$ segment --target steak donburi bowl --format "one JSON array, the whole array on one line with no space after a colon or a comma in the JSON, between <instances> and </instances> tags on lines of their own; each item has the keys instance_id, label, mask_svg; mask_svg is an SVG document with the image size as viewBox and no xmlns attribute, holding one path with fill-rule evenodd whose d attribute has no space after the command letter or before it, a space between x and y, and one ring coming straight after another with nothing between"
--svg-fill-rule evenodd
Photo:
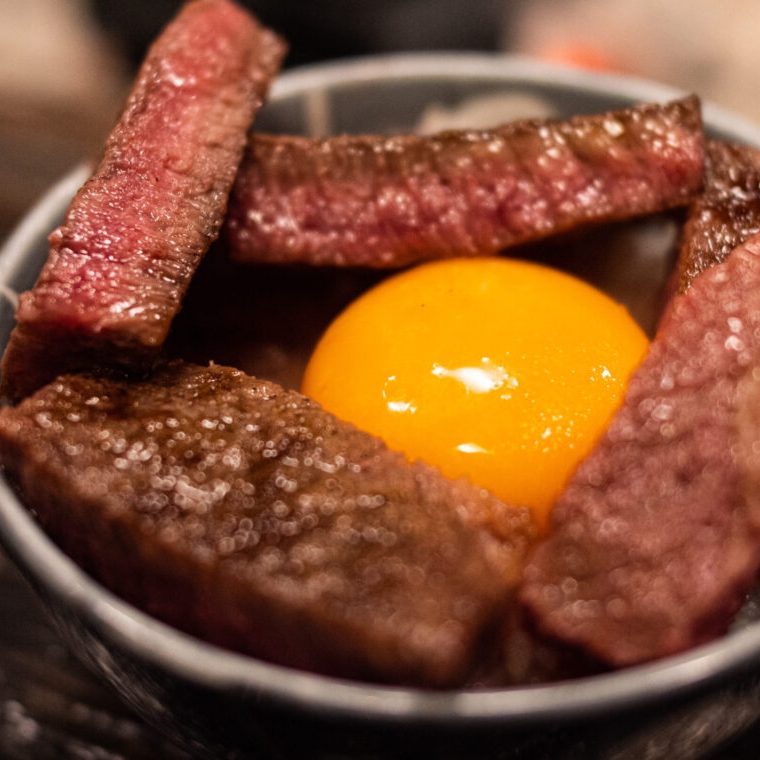
<instances>
[{"instance_id":1,"label":"steak donburi bowl","mask_svg":"<svg viewBox=\"0 0 760 760\"><path fill-rule=\"evenodd\" d=\"M253 756L343 753L360 757L412 752L437 757L575 757L584 745L636 758L638 743L655 731L675 758L709 711L726 710L716 741L741 728L752 716L731 709L733 679L751 677L760 661L760 614L750 598L730 633L715 642L650 664L561 682L504 689L428 691L339 680L274 665L213 646L171 628L123 602L79 569L42 531L5 481L0 485L0 535L5 548L40 595L70 648L151 723L201 755L231 751ZM471 115L485 102L493 123L523 116L597 113L641 102L672 100L683 95L667 88L622 77L569 71L526 60L499 57L422 55L379 58L310 67L285 74L277 82L255 126L263 131L302 134L411 131L464 105ZM294 387L317 337L337 311L383 275L356 271L257 269L255 277L244 267L217 263L211 255L204 265L204 284L192 287L170 340L170 353L201 362L212 359ZM670 217L660 216L576 235L562 242L561 257L554 242L525 249L524 254L582 275L624 303L646 331L653 332L670 269L676 224ZM89 171L79 168L53 188L28 215L0 253L0 280L11 294L31 287L48 251L46 240ZM704 110L705 126L711 135L760 146L760 130L709 105ZM4 345L15 320L10 297L0 311L0 328ZM593 247L604 255L583 255Z\"/></svg>"}]
</instances>

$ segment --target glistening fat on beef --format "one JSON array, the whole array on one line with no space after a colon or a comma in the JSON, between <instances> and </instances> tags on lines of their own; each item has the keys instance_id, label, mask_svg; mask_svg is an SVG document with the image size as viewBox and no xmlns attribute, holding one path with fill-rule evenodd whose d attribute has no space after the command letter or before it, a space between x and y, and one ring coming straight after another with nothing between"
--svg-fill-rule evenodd
<instances>
[{"instance_id":1,"label":"glistening fat on beef","mask_svg":"<svg viewBox=\"0 0 760 760\"><path fill-rule=\"evenodd\" d=\"M247 131L285 52L280 40L230 0L194 0L186 4L149 50L123 113L108 140L101 163L69 207L63 225L50 236L50 256L33 290L22 295L15 328L2 364L4 394L16 398L23 396L64 371L111 365L132 369L148 366L159 351L195 269L220 228L233 179L243 152Z\"/></svg>"},{"instance_id":2,"label":"glistening fat on beef","mask_svg":"<svg viewBox=\"0 0 760 760\"><path fill-rule=\"evenodd\" d=\"M106 586L161 619L218 644L289 665L342 676L439 686L461 683L473 663L484 628L497 624L514 592L533 526L527 510L512 509L465 481L451 482L424 464L411 465L377 439L335 419L306 397L231 369L175 363L143 382L99 379L85 375L62 376L18 405L0 410L0 455L8 473L18 481L25 501L60 545Z\"/></svg>"},{"instance_id":3,"label":"glistening fat on beef","mask_svg":"<svg viewBox=\"0 0 760 760\"><path fill-rule=\"evenodd\" d=\"M725 261L700 274L684 295L673 298L647 357L630 382L623 405L598 445L577 471L553 511L549 536L538 546L526 569L521 598L543 632L586 649L614 666L628 665L678 652L723 634L752 584L760 562L760 506L753 492L760 428L747 428L747 410L751 407L753 378L758 374L760 351L760 234L735 249Z\"/></svg>"},{"instance_id":4,"label":"glistening fat on beef","mask_svg":"<svg viewBox=\"0 0 760 760\"><path fill-rule=\"evenodd\" d=\"M233 256L240 261L275 262L303 262L321 265L391 267L438 257L491 254L508 247L592 223L628 218L686 204L701 186L703 174L703 139L699 101L694 97L664 105L646 105L595 116L578 116L567 121L533 120L516 122L488 131L445 132L433 137L342 136L318 140L296 137L253 135L233 191L225 234Z\"/></svg>"},{"instance_id":5,"label":"glistening fat on beef","mask_svg":"<svg viewBox=\"0 0 760 760\"><path fill-rule=\"evenodd\" d=\"M692 202L683 232L675 276L675 289L681 293L685 292L697 276L706 269L725 260L733 249L760 230L760 151L754 148L710 140L706 147L706 175L704 192Z\"/></svg>"}]
</instances>

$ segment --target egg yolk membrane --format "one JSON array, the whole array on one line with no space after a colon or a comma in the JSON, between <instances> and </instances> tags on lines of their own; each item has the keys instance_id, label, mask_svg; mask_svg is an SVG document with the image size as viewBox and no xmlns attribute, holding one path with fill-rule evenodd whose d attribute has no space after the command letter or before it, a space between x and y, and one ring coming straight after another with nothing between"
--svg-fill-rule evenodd
<instances>
[{"instance_id":1,"label":"egg yolk membrane","mask_svg":"<svg viewBox=\"0 0 760 760\"><path fill-rule=\"evenodd\" d=\"M448 477L465 476L509 503L531 506L540 525L580 460L588 453L621 402L628 378L641 361L649 342L624 308L588 284L558 271L519 260L490 259L456 259L424 265L387 279L352 303L327 329L310 359L302 389L330 412L383 439L388 446L437 466Z\"/></svg>"}]
</instances>

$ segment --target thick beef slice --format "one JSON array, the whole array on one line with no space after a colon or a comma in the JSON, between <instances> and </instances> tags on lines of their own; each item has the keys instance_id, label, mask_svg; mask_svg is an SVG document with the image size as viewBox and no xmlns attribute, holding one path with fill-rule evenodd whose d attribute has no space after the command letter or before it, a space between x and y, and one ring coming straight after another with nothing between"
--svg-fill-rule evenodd
<instances>
[{"instance_id":1,"label":"thick beef slice","mask_svg":"<svg viewBox=\"0 0 760 760\"><path fill-rule=\"evenodd\" d=\"M694 281L685 295L674 298L644 363L631 380L623 406L590 456L581 464L555 508L548 537L537 548L526 568L522 599L542 632L582 647L611 664L621 666L667 655L706 641L724 632L752 583L760 560L760 506L746 486L758 474L747 470L747 458L737 457L746 394L738 389L758 373L760 330L760 236L755 236L734 251L724 263L711 268ZM758 448L760 429L752 428L752 442L741 445Z\"/></svg>"},{"instance_id":2,"label":"thick beef slice","mask_svg":"<svg viewBox=\"0 0 760 760\"><path fill-rule=\"evenodd\" d=\"M283 55L282 43L229 0L194 0L188 3L150 49L124 110L107 143L101 163L69 207L63 225L51 234L49 258L33 290L22 295L15 328L2 363L3 386L6 394L17 399L66 370L112 365L130 368L148 365L160 349L190 279L211 241L217 236L227 204L228 194L243 151L246 132Z\"/></svg>"},{"instance_id":3,"label":"thick beef slice","mask_svg":"<svg viewBox=\"0 0 760 760\"><path fill-rule=\"evenodd\" d=\"M732 250L760 230L760 149L709 140L706 147L706 171L704 192L692 202L683 232L675 278L677 291L683 294L700 273L709 267L724 261Z\"/></svg>"},{"instance_id":4,"label":"thick beef slice","mask_svg":"<svg viewBox=\"0 0 760 760\"><path fill-rule=\"evenodd\" d=\"M565 121L534 120L517 122L488 131L447 132L433 137L344 136L318 140L296 137L253 135L234 188L226 228L226 238L235 259L249 261L390 267L438 257L491 254L509 246L591 223L628 218L687 203L703 183L703 139L699 103L695 97L666 105L649 105Z\"/></svg>"},{"instance_id":5,"label":"thick beef slice","mask_svg":"<svg viewBox=\"0 0 760 760\"><path fill-rule=\"evenodd\" d=\"M203 368L178 362L163 369L147 382L128 382L64 375L17 406L0 411L0 454L7 472L18 482L25 501L60 545L106 586L165 621L216 643L286 664L337 675L437 686L460 683L470 669L482 632L500 619L516 585L532 527L527 511L512 509L464 481L451 482L424 464L411 465L375 438L335 419L302 395L218 366Z\"/></svg>"}]
</instances>

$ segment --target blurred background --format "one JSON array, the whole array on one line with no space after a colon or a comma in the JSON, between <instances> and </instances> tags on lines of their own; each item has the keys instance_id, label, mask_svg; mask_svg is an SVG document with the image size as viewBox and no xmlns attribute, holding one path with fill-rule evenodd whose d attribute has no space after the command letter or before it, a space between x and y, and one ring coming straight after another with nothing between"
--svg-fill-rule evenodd
<instances>
[{"instance_id":1,"label":"blurred background","mask_svg":"<svg viewBox=\"0 0 760 760\"><path fill-rule=\"evenodd\" d=\"M259 0L245 0L262 20L283 34L291 44L288 67L318 60L392 50L509 50L579 66L633 73L680 86L760 120L760 101L753 96L760 55L755 30L760 19L760 4L753 0L731 0L726 4L707 0L495 0ZM48 185L78 161L96 154L115 117L131 75L149 41L181 3L177 0L0 0L0 238L4 237L27 208Z\"/></svg>"}]
</instances>

